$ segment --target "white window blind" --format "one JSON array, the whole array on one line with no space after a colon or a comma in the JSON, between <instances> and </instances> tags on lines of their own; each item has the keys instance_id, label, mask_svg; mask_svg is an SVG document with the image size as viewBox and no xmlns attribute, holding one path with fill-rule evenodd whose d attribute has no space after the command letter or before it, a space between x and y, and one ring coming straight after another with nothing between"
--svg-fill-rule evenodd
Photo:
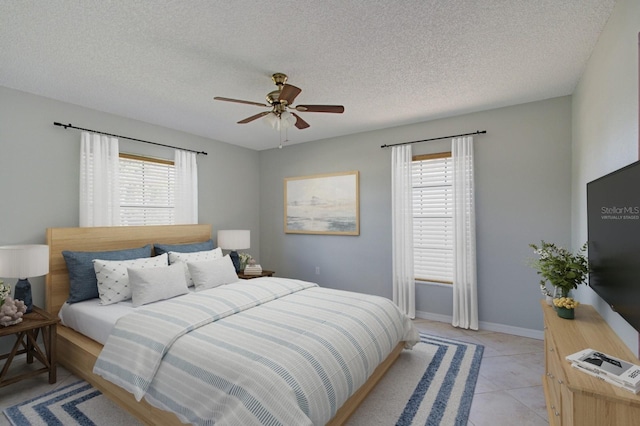
<instances>
[{"instance_id":1,"label":"white window blind","mask_svg":"<svg viewBox=\"0 0 640 426\"><path fill-rule=\"evenodd\" d=\"M441 153L414 157L412 162L413 200L414 264L415 279L423 281L453 283L453 225L452 162L450 153Z\"/></svg>"},{"instance_id":2,"label":"white window blind","mask_svg":"<svg viewBox=\"0 0 640 426\"><path fill-rule=\"evenodd\" d=\"M128 226L153 225L175 224L175 170L173 161L155 159L125 154L120 154L120 185L121 225Z\"/></svg>"}]
</instances>

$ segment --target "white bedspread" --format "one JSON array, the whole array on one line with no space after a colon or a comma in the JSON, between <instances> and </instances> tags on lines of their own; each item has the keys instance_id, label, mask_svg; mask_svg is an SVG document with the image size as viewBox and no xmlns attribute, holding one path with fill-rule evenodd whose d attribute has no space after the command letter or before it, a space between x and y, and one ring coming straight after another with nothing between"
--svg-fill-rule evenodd
<instances>
[{"instance_id":1,"label":"white bedspread","mask_svg":"<svg viewBox=\"0 0 640 426\"><path fill-rule=\"evenodd\" d=\"M186 295L140 308L118 320L95 365L94 372L132 392L138 400L144 396L152 405L176 413L182 421L195 424L238 425L323 425L333 417L338 409L364 382L400 341L406 341L409 348L420 338L410 320L389 300L381 297L321 288L312 283L282 278L259 278Z\"/></svg>"}]
</instances>

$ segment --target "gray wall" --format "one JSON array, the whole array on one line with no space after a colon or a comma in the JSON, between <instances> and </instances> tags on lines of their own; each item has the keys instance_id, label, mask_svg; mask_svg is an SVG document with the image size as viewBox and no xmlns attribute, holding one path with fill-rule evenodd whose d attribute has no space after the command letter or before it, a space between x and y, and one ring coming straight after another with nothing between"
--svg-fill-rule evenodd
<instances>
[{"instance_id":1,"label":"gray wall","mask_svg":"<svg viewBox=\"0 0 640 426\"><path fill-rule=\"evenodd\" d=\"M0 245L31 243L45 243L45 230L49 227L78 227L80 131L68 130L52 125L56 121L185 148L208 152L208 156L198 155L199 203L199 223L212 223L215 234L218 229L251 229L252 249L246 251L257 254L259 245L259 207L258 200L259 156L255 151L104 113L6 88L0 86L0 199L2 203L0 210ZM173 159L173 150L161 147L120 139L120 151ZM44 297L44 278L32 278L34 302L43 307ZM4 279L13 285L16 280Z\"/></svg>"},{"instance_id":2,"label":"gray wall","mask_svg":"<svg viewBox=\"0 0 640 426\"><path fill-rule=\"evenodd\" d=\"M571 97L554 99L434 121L313 142L260 152L260 195L261 263L264 268L276 270L278 275L315 281L324 286L391 297L391 149L381 149L380 145L487 129L487 135L475 136L479 315L482 327L512 332L518 334L540 336L542 317L538 301L541 297L536 274L526 263L533 256L527 244L544 239L568 246L570 242L571 172ZM283 178L351 170L360 171L360 236L336 236L285 234L283 230ZM417 284L418 316L447 320L451 317L451 290L449 286ZM414 144L414 153L437 152L448 149L450 141Z\"/></svg>"},{"instance_id":3,"label":"gray wall","mask_svg":"<svg viewBox=\"0 0 640 426\"><path fill-rule=\"evenodd\" d=\"M531 253L527 245L542 238L568 245L570 234L570 97L565 97L446 119L258 152L5 88L0 88L0 195L5 207L0 211L0 244L43 243L45 228L57 226L78 226L78 188L79 132L53 126L53 121L71 122L76 125L209 152L208 156L198 156L200 190L199 211L200 223L212 223L215 230L238 227L252 229L252 252L264 268L277 270L278 275L311 280L325 286L391 297L390 150L379 147L385 144L484 129L489 133L476 137L476 157L478 244L478 270L480 321L484 327L522 334L541 329L541 317L537 303L539 295L535 273L525 264ZM360 173L361 235L357 237L302 235L285 235L283 231L283 178L288 177L357 169ZM417 290L419 316L448 320L451 314L451 288L444 286L419 284ZM121 140L122 151L168 158L172 157L172 150ZM415 153L443 150L448 147L447 141L414 145ZM33 278L35 302L43 304L42 278Z\"/></svg>"},{"instance_id":4,"label":"gray wall","mask_svg":"<svg viewBox=\"0 0 640 426\"><path fill-rule=\"evenodd\" d=\"M639 139L638 128L638 77L638 33L640 29L640 3L636 0L619 0L602 33L573 96L572 110L573 136L572 207L572 237L574 249L587 241L586 183L619 168L638 160ZM588 287L581 286L578 296L583 302L594 305L601 314L634 353L638 354L638 332L615 313Z\"/></svg>"}]
</instances>

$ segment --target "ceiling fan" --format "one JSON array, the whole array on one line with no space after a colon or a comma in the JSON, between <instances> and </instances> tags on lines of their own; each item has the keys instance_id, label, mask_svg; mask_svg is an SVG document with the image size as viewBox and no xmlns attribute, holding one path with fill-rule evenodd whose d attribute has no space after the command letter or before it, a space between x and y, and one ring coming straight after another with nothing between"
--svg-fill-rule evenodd
<instances>
[{"instance_id":1,"label":"ceiling fan","mask_svg":"<svg viewBox=\"0 0 640 426\"><path fill-rule=\"evenodd\" d=\"M299 129L304 129L311 126L295 113L288 111L307 112L344 113L344 107L340 105L293 105L293 101L300 94L302 90L295 86L286 83L288 77L282 73L276 73L272 75L272 80L278 88L266 95L267 104L257 102L234 99L223 97L214 97L215 100L245 104L272 108L268 111L264 111L239 121L238 124L244 124L249 123L259 118L272 114L271 124L275 128L286 128L294 125Z\"/></svg>"}]
</instances>

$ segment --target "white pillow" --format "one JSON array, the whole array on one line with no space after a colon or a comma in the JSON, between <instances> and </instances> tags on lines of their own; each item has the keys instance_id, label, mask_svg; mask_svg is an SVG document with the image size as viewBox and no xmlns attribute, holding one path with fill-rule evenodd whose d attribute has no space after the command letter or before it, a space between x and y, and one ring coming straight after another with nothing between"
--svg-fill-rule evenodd
<instances>
[{"instance_id":1,"label":"white pillow","mask_svg":"<svg viewBox=\"0 0 640 426\"><path fill-rule=\"evenodd\" d=\"M137 268L128 268L128 272L129 280L132 292L132 302L134 307L136 307L153 302L170 298L184 294L189 292L183 271L183 266L179 264L175 264L169 266L139 269Z\"/></svg>"},{"instance_id":2,"label":"white pillow","mask_svg":"<svg viewBox=\"0 0 640 426\"><path fill-rule=\"evenodd\" d=\"M102 305L107 305L131 299L132 295L128 277L127 268L151 268L164 266L168 266L167 255L165 254L159 256L127 260L105 260L97 259L93 260L93 264L98 286L98 292Z\"/></svg>"},{"instance_id":3,"label":"white pillow","mask_svg":"<svg viewBox=\"0 0 640 426\"><path fill-rule=\"evenodd\" d=\"M186 281L188 286L191 288L194 284L187 266L187 262L197 262L218 259L223 257L222 249L219 247L212 250L193 252L175 252L171 251L168 253L169 257L169 263L172 264L182 262Z\"/></svg>"},{"instance_id":4,"label":"white pillow","mask_svg":"<svg viewBox=\"0 0 640 426\"><path fill-rule=\"evenodd\" d=\"M230 257L227 255L220 259L198 262L188 262L187 265L195 285L195 291L199 291L235 282L239 280Z\"/></svg>"}]
</instances>

